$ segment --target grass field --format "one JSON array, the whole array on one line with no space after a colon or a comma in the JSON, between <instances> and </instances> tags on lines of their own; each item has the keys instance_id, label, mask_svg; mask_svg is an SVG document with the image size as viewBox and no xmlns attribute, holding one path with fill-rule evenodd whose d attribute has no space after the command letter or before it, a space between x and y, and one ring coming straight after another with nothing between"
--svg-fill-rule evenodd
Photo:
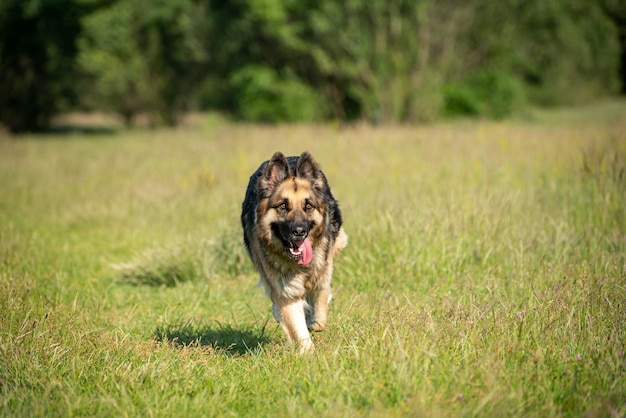
<instances>
[{"instance_id":1,"label":"grass field","mask_svg":"<svg viewBox=\"0 0 626 418\"><path fill-rule=\"evenodd\" d=\"M257 126L232 124L215 117L195 117L187 126L174 130L60 130L55 134L0 139L0 415L15 417L52 416L241 416L390 417L413 416L624 417L626 410L626 104L623 100L578 110L531 113L525 119L506 122L464 121L420 127ZM271 306L243 249L239 220L240 207L249 175L276 150L295 155L307 148L323 167L342 208L350 244L336 262L333 299L327 331L313 335L317 352L304 358L293 353L271 315Z\"/></svg>"}]
</instances>

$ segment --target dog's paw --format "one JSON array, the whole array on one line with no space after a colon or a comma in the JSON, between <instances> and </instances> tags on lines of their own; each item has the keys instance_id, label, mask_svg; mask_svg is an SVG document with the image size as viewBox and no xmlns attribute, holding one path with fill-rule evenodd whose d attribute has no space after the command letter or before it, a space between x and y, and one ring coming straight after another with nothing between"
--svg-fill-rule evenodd
<instances>
[{"instance_id":1,"label":"dog's paw","mask_svg":"<svg viewBox=\"0 0 626 418\"><path fill-rule=\"evenodd\" d=\"M311 324L309 324L309 330L317 332L323 331L326 327L326 323L322 323L316 321Z\"/></svg>"},{"instance_id":2,"label":"dog's paw","mask_svg":"<svg viewBox=\"0 0 626 418\"><path fill-rule=\"evenodd\" d=\"M307 354L311 354L315 351L314 349L314 345L311 339L309 339L311 338L305 339L298 342L298 354L302 355Z\"/></svg>"}]
</instances>

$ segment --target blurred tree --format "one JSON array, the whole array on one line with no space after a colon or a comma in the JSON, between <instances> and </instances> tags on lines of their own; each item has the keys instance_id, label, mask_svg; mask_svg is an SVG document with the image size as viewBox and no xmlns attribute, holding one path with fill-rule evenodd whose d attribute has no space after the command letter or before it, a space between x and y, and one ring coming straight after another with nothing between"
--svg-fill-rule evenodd
<instances>
[{"instance_id":1,"label":"blurred tree","mask_svg":"<svg viewBox=\"0 0 626 418\"><path fill-rule=\"evenodd\" d=\"M118 112L129 125L137 114L147 114L153 124L175 125L180 114L198 104L210 106L247 120L266 122L364 118L376 123L428 121L444 115L474 115L499 118L508 116L525 103L540 104L579 103L619 89L619 27L623 29L625 8L620 0L473 0L462 2L451 0L240 0L233 1L203 0L5 0L0 3L0 121L15 131L45 128L53 115L77 97L88 108Z\"/></svg>"},{"instance_id":2,"label":"blurred tree","mask_svg":"<svg viewBox=\"0 0 626 418\"><path fill-rule=\"evenodd\" d=\"M281 74L272 68L267 66L258 67L253 65L249 65L234 72L230 80L236 91L237 115L246 120L267 123L313 121L321 119L324 106L322 97L293 74L285 71Z\"/></svg>"},{"instance_id":3,"label":"blurred tree","mask_svg":"<svg viewBox=\"0 0 626 418\"><path fill-rule=\"evenodd\" d=\"M331 114L324 97L310 80L302 76L303 55L300 51L308 45L302 35L303 21L294 18L297 10L305 10L299 2L294 0L242 0L235 2L213 1L212 12L215 23L213 37L217 46L215 56L216 68L220 77L225 83L219 86L210 78L211 91L204 94L218 93L220 97L209 101L224 109L228 109L238 118L259 122L300 121L323 120Z\"/></svg>"},{"instance_id":4,"label":"blurred tree","mask_svg":"<svg viewBox=\"0 0 626 418\"><path fill-rule=\"evenodd\" d=\"M359 117L365 117L375 122L399 122L411 120L431 120L439 114L441 103L441 87L456 49L456 40L465 23L463 17L466 12L466 7L455 2L441 2L400 0L392 1L380 0L368 1L354 0L340 3L327 0L309 3L303 16L308 20L309 36L308 54L322 77L320 88L326 92L338 117L350 114L349 106L355 101Z\"/></svg>"},{"instance_id":5,"label":"blurred tree","mask_svg":"<svg viewBox=\"0 0 626 418\"><path fill-rule=\"evenodd\" d=\"M619 48L618 37L615 25L603 11L600 2L593 0L555 0L550 2L517 0L514 10L516 21L515 35L518 47L513 52L515 67L510 69L521 75L529 88L529 94L533 103L544 104L578 104L619 89Z\"/></svg>"},{"instance_id":6,"label":"blurred tree","mask_svg":"<svg viewBox=\"0 0 626 418\"><path fill-rule=\"evenodd\" d=\"M234 85L240 116L247 117L251 112L242 111L242 106L268 108L268 95L276 102L287 96L276 86L294 79L305 83L323 96L334 117L339 119L366 118L374 122L399 122L432 120L444 115L464 114L501 118L509 115L525 103L575 103L616 90L617 50L615 27L595 0L557 0L547 3L541 0L470 0L462 3L452 0L382 0L314 1L240 0L235 7L227 6L230 38L242 41L233 49L236 65L227 64L223 68L246 74L230 78Z\"/></svg>"},{"instance_id":7,"label":"blurred tree","mask_svg":"<svg viewBox=\"0 0 626 418\"><path fill-rule=\"evenodd\" d=\"M452 1L442 2L400 0L389 2L385 0L336 2L329 0L312 1L242 0L235 3L221 3L214 7L219 16L217 34L221 35L219 45L229 52L218 67L224 69L234 91L233 109L244 118L254 113L255 117L271 108L283 113L284 120L331 115L340 120L365 117L373 121L398 121L432 119L439 114L442 101L441 87L446 67L453 57L456 39L462 31L465 9ZM290 102L303 104L305 100L313 103L295 116ZM261 108L248 112L256 104Z\"/></svg>"},{"instance_id":8,"label":"blurred tree","mask_svg":"<svg viewBox=\"0 0 626 418\"><path fill-rule=\"evenodd\" d=\"M181 112L187 110L195 97L194 92L207 74L210 63L211 44L210 31L211 19L208 13L208 2L203 0L147 0L140 2L129 0L119 0L109 7L100 9L84 19L85 31L79 42L80 49L79 64L91 80L90 88L84 102L91 107L113 111L121 115L129 126L138 113L146 113L154 125L175 125Z\"/></svg>"},{"instance_id":9,"label":"blurred tree","mask_svg":"<svg viewBox=\"0 0 626 418\"><path fill-rule=\"evenodd\" d=\"M620 70L621 92L622 94L626 94L626 2L622 0L603 0L602 5L605 13L614 23L617 29L620 48Z\"/></svg>"},{"instance_id":10,"label":"blurred tree","mask_svg":"<svg viewBox=\"0 0 626 418\"><path fill-rule=\"evenodd\" d=\"M474 1L471 25L461 39L456 69L450 74L444 90L446 115L477 115L491 117L505 117L526 103L545 105L579 103L614 92L619 88L618 65L619 48L614 25L597 2L590 0L556 0L549 2L518 0Z\"/></svg>"},{"instance_id":11,"label":"blurred tree","mask_svg":"<svg viewBox=\"0 0 626 418\"><path fill-rule=\"evenodd\" d=\"M41 130L47 128L53 116L72 100L73 86L77 73L73 64L77 52L75 41L81 30L80 18L90 10L87 3L69 0L1 0L0 5L0 123L5 125L9 130L16 132Z\"/></svg>"}]
</instances>

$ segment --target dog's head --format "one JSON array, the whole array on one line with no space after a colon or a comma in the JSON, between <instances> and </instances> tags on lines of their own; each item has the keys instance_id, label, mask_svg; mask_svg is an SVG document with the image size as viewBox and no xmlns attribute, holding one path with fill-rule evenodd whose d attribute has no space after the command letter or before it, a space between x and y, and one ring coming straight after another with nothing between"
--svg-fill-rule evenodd
<instances>
[{"instance_id":1,"label":"dog's head","mask_svg":"<svg viewBox=\"0 0 626 418\"><path fill-rule=\"evenodd\" d=\"M265 166L260 182L260 188L263 194L267 199L260 209L264 212L258 218L261 230L266 232L265 240L275 248L283 249L288 256L299 264L304 265L310 263L313 257L313 247L323 231L326 208L323 191L325 184L323 173L309 152L303 152L298 159L295 168L289 165L287 158L278 151Z\"/></svg>"}]
</instances>

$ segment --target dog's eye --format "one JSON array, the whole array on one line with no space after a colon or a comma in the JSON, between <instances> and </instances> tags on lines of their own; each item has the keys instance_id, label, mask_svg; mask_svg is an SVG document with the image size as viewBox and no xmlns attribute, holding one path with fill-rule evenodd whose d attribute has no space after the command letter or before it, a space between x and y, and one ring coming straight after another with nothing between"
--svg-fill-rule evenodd
<instances>
[{"instance_id":1,"label":"dog's eye","mask_svg":"<svg viewBox=\"0 0 626 418\"><path fill-rule=\"evenodd\" d=\"M310 211L314 209L314 207L310 202L306 202L305 207L305 211Z\"/></svg>"},{"instance_id":2,"label":"dog's eye","mask_svg":"<svg viewBox=\"0 0 626 418\"><path fill-rule=\"evenodd\" d=\"M285 202L280 203L278 206L276 206L277 209L282 210L286 210L287 208L287 203Z\"/></svg>"}]
</instances>

